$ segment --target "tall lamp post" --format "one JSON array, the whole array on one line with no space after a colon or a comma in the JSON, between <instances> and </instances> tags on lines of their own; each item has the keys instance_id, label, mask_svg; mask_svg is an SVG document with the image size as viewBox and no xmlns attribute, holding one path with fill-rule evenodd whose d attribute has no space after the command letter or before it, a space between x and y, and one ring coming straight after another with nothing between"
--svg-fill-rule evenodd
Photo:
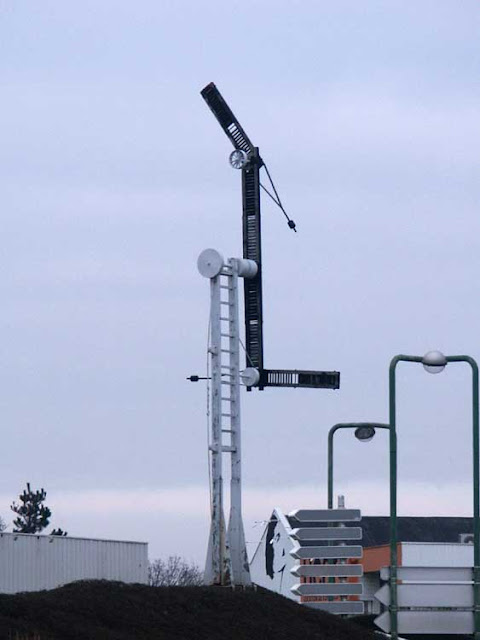
<instances>
[{"instance_id":1,"label":"tall lamp post","mask_svg":"<svg viewBox=\"0 0 480 640\"><path fill-rule=\"evenodd\" d=\"M337 423L329 430L328 437L328 508L333 509L333 448L334 434L340 429L355 429L355 437L361 442L369 442L375 435L375 431L377 428L390 430L390 425L379 423L356 423L351 422L347 423ZM390 473L390 485L392 482L392 477Z\"/></svg>"},{"instance_id":2,"label":"tall lamp post","mask_svg":"<svg viewBox=\"0 0 480 640\"><path fill-rule=\"evenodd\" d=\"M398 355L392 358L389 369L389 408L390 430L390 467L391 477L396 478L397 460L396 433L396 367L399 362L408 362L421 363L428 372L433 374L441 372L449 362L464 362L470 365L472 372L473 475L473 510L474 556L473 578L474 598L474 640L480 640L480 504L479 481L479 380L478 365L472 357L464 355L452 356L446 356L438 351L430 351L422 357L416 356ZM396 482L390 482L390 564L391 636L392 640L398 640L398 608L397 585L397 489Z\"/></svg>"}]
</instances>

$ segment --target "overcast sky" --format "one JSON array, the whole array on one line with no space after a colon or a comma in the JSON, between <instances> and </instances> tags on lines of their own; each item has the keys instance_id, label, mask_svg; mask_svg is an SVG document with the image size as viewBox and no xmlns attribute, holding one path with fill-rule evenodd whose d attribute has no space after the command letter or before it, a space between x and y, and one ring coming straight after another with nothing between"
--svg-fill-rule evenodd
<instances>
[{"instance_id":1,"label":"overcast sky","mask_svg":"<svg viewBox=\"0 0 480 640\"><path fill-rule=\"evenodd\" d=\"M480 6L476 0L307 0L221 1L85 0L80 3L46 0L40 3L1 0L0 47L2 102L0 161L1 234L0 397L2 424L0 515L11 524L10 505L28 481L47 490L53 524L77 536L148 540L151 558L178 553L203 565L209 524L207 452L206 386L185 381L190 373L205 374L209 297L208 283L196 270L198 253L210 246L233 258L242 252L240 175L227 164L231 145L198 92L213 80L269 166L287 211L297 223L298 234L290 232L282 215L267 198L263 202L264 334L266 367L341 371L339 391L274 389L243 394L244 504L246 537L252 552L272 509L326 507L326 446L328 429L338 421L388 420L388 364L395 353L422 355L432 349L480 358L479 73ZM399 513L403 514L471 515L471 375L467 365L450 365L440 376L429 376L420 366L404 364L398 369ZM347 505L371 514L388 514L388 444L385 432L365 446L344 431L336 437L336 493L345 493Z\"/></svg>"}]
</instances>

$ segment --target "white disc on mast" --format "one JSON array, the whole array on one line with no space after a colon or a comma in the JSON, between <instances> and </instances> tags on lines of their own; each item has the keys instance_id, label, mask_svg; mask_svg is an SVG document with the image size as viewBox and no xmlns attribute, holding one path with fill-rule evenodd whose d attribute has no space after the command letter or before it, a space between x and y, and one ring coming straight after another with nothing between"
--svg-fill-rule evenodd
<instances>
[{"instance_id":1,"label":"white disc on mast","mask_svg":"<svg viewBox=\"0 0 480 640\"><path fill-rule=\"evenodd\" d=\"M200 273L203 276L210 279L215 277L220 273L224 266L224 258L219 252L213 249L205 249L199 256L197 260L197 266Z\"/></svg>"}]
</instances>

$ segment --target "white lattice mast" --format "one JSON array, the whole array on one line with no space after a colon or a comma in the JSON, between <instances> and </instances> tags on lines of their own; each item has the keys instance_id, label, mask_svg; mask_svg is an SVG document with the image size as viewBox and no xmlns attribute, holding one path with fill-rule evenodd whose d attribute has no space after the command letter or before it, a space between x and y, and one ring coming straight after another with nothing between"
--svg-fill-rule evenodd
<instances>
[{"instance_id":1,"label":"white lattice mast","mask_svg":"<svg viewBox=\"0 0 480 640\"><path fill-rule=\"evenodd\" d=\"M204 579L206 584L246 586L251 584L242 517L241 484L241 448L240 373L238 277L250 278L255 276L257 269L255 262L248 260L231 258L225 263L222 255L212 249L207 249L199 256L198 267L201 274L211 280L210 339L209 355L211 366L211 441L209 447L211 466L211 524ZM223 499L223 453L231 454L230 511L228 530L225 530ZM256 370L246 371L249 386L258 381L259 375Z\"/></svg>"}]
</instances>

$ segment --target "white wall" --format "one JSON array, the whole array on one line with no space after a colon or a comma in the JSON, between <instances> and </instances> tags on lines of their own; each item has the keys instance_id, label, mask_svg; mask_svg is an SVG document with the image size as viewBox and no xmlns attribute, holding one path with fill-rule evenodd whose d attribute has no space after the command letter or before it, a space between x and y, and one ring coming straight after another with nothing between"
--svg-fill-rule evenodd
<instances>
[{"instance_id":1,"label":"white wall","mask_svg":"<svg viewBox=\"0 0 480 640\"><path fill-rule=\"evenodd\" d=\"M73 581L87 579L100 579L115 580L130 583L148 583L148 543L114 541L42 535L3 533L0 536L0 593L7 593L51 589Z\"/></svg>"},{"instance_id":2,"label":"white wall","mask_svg":"<svg viewBox=\"0 0 480 640\"><path fill-rule=\"evenodd\" d=\"M371 572L369 573L365 573L362 579L363 589L363 593L360 598L365 604L365 614L380 614L381 610L380 602L373 596L381 586L381 584L379 572Z\"/></svg>"},{"instance_id":3,"label":"white wall","mask_svg":"<svg viewBox=\"0 0 480 640\"><path fill-rule=\"evenodd\" d=\"M460 543L425 543L401 542L401 557L403 566L424 566L453 567L457 566L462 567L473 567L473 545Z\"/></svg>"}]
</instances>

